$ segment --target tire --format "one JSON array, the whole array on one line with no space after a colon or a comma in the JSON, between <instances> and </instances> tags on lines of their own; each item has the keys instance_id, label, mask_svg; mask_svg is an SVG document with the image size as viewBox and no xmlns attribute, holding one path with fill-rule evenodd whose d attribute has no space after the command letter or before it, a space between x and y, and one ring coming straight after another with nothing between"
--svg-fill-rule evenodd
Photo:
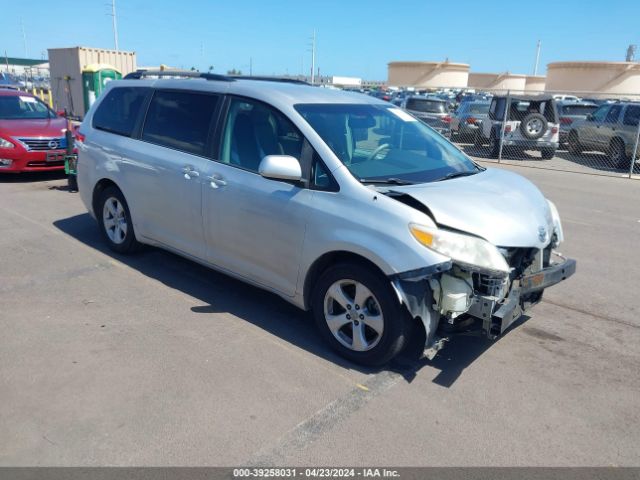
<instances>
[{"instance_id":1,"label":"tire","mask_svg":"<svg viewBox=\"0 0 640 480\"><path fill-rule=\"evenodd\" d=\"M67 179L68 183L68 190L72 192L77 192L78 190L77 177L75 174L69 174Z\"/></svg>"},{"instance_id":2,"label":"tire","mask_svg":"<svg viewBox=\"0 0 640 480\"><path fill-rule=\"evenodd\" d=\"M536 140L542 137L546 132L548 128L548 123L546 119L542 114L536 113L528 113L522 120L520 124L520 131L525 138L532 140Z\"/></svg>"},{"instance_id":3,"label":"tire","mask_svg":"<svg viewBox=\"0 0 640 480\"><path fill-rule=\"evenodd\" d=\"M477 132L474 134L473 141L474 146L478 147L482 147L484 144L485 143L481 133L479 132Z\"/></svg>"},{"instance_id":4,"label":"tire","mask_svg":"<svg viewBox=\"0 0 640 480\"><path fill-rule=\"evenodd\" d=\"M315 285L312 298L312 308L315 321L321 333L334 350L346 359L362 365L371 366L380 366L385 364L400 352L407 342L411 327L409 315L399 302L387 278L372 268L358 263L343 263L328 268L320 277ZM359 296L363 301L364 305L356 304ZM354 328L362 335L354 337ZM334 316L333 323L328 320L329 316Z\"/></svg>"},{"instance_id":5,"label":"tire","mask_svg":"<svg viewBox=\"0 0 640 480\"><path fill-rule=\"evenodd\" d=\"M494 132L492 132L489 141L489 158L496 159L499 157L500 153L500 143L497 138Z\"/></svg>"},{"instance_id":6,"label":"tire","mask_svg":"<svg viewBox=\"0 0 640 480\"><path fill-rule=\"evenodd\" d=\"M620 139L613 139L610 144L608 151L609 154L614 167L622 169L629 168L630 165L629 160L626 155L624 142Z\"/></svg>"},{"instance_id":7,"label":"tire","mask_svg":"<svg viewBox=\"0 0 640 480\"><path fill-rule=\"evenodd\" d=\"M137 251L142 246L136 239L133 224L128 206L123 194L118 188L113 186L107 188L101 192L99 199L97 203L98 207L96 213L101 232L107 243L110 249L116 252L125 254Z\"/></svg>"},{"instance_id":8,"label":"tire","mask_svg":"<svg viewBox=\"0 0 640 480\"><path fill-rule=\"evenodd\" d=\"M551 159L554 157L556 153L556 149L552 148L546 148L541 150L541 158L544 159Z\"/></svg>"},{"instance_id":9,"label":"tire","mask_svg":"<svg viewBox=\"0 0 640 480\"><path fill-rule=\"evenodd\" d=\"M576 132L573 131L569 133L567 141L567 151L571 154L579 155L583 150Z\"/></svg>"}]
</instances>

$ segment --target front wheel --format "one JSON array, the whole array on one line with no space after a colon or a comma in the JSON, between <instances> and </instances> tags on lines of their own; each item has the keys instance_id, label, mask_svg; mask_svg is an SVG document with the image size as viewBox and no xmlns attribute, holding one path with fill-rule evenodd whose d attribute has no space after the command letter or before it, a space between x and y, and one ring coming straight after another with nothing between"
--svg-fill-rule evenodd
<instances>
[{"instance_id":1,"label":"front wheel","mask_svg":"<svg viewBox=\"0 0 640 480\"><path fill-rule=\"evenodd\" d=\"M544 159L551 159L554 157L556 153L556 149L552 148L541 149L541 158Z\"/></svg>"},{"instance_id":2,"label":"front wheel","mask_svg":"<svg viewBox=\"0 0 640 480\"><path fill-rule=\"evenodd\" d=\"M110 249L118 253L131 253L139 249L140 245L136 239L129 209L123 194L118 188L112 186L107 188L101 192L96 213L101 231L108 244Z\"/></svg>"},{"instance_id":3,"label":"front wheel","mask_svg":"<svg viewBox=\"0 0 640 480\"><path fill-rule=\"evenodd\" d=\"M405 344L410 328L409 316L397 299L387 278L372 268L355 263L345 263L331 267L322 274L315 286L312 302L312 308L316 324L325 338L338 353L353 362L369 366L379 366L385 364L401 351Z\"/></svg>"},{"instance_id":4,"label":"front wheel","mask_svg":"<svg viewBox=\"0 0 640 480\"><path fill-rule=\"evenodd\" d=\"M495 159L499 158L500 154L500 143L495 134L492 133L489 140L489 157Z\"/></svg>"}]
</instances>

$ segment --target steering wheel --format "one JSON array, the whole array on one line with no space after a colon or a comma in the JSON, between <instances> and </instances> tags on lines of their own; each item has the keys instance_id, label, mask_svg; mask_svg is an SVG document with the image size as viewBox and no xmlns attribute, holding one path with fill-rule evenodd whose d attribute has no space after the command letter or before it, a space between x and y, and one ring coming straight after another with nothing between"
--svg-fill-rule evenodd
<instances>
[{"instance_id":1,"label":"steering wheel","mask_svg":"<svg viewBox=\"0 0 640 480\"><path fill-rule=\"evenodd\" d=\"M366 161L369 161L374 159L382 150L387 149L391 146L389 145L391 144L385 143L376 148L367 158Z\"/></svg>"}]
</instances>

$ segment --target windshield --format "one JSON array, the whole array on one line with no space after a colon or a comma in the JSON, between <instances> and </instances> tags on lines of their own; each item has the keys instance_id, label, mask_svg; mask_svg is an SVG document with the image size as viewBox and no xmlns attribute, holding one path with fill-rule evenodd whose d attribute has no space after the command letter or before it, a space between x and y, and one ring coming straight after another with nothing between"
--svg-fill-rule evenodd
<instances>
[{"instance_id":1,"label":"windshield","mask_svg":"<svg viewBox=\"0 0 640 480\"><path fill-rule=\"evenodd\" d=\"M295 108L333 151L354 176L364 182L371 181L385 181L415 183L429 182L464 174L476 173L481 170L473 162L443 137L427 126L402 110L392 106L365 104L298 104Z\"/></svg>"},{"instance_id":2,"label":"windshield","mask_svg":"<svg viewBox=\"0 0 640 480\"><path fill-rule=\"evenodd\" d=\"M563 115L581 115L586 117L588 114L594 112L598 107L595 105L564 105L561 107Z\"/></svg>"},{"instance_id":3,"label":"windshield","mask_svg":"<svg viewBox=\"0 0 640 480\"><path fill-rule=\"evenodd\" d=\"M411 98L407 100L406 109L420 112L433 113L446 113L445 102L432 100Z\"/></svg>"},{"instance_id":4,"label":"windshield","mask_svg":"<svg viewBox=\"0 0 640 480\"><path fill-rule=\"evenodd\" d=\"M488 103L471 103L468 108L468 112L474 114L487 114L489 110L490 104Z\"/></svg>"},{"instance_id":5,"label":"windshield","mask_svg":"<svg viewBox=\"0 0 640 480\"><path fill-rule=\"evenodd\" d=\"M45 119L54 118L55 114L41 101L35 97L24 95L16 96L13 95L9 96L0 96L0 119Z\"/></svg>"}]
</instances>

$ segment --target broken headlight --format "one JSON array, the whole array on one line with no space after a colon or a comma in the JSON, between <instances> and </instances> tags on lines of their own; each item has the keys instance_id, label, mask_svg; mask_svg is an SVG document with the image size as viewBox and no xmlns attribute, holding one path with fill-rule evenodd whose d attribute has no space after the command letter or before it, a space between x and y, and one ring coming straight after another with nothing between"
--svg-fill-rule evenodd
<instances>
[{"instance_id":1,"label":"broken headlight","mask_svg":"<svg viewBox=\"0 0 640 480\"><path fill-rule=\"evenodd\" d=\"M423 245L441 254L449 257L457 263L505 275L509 273L510 269L504 257L494 245L481 238L417 224L410 224L409 229L416 240Z\"/></svg>"}]
</instances>

